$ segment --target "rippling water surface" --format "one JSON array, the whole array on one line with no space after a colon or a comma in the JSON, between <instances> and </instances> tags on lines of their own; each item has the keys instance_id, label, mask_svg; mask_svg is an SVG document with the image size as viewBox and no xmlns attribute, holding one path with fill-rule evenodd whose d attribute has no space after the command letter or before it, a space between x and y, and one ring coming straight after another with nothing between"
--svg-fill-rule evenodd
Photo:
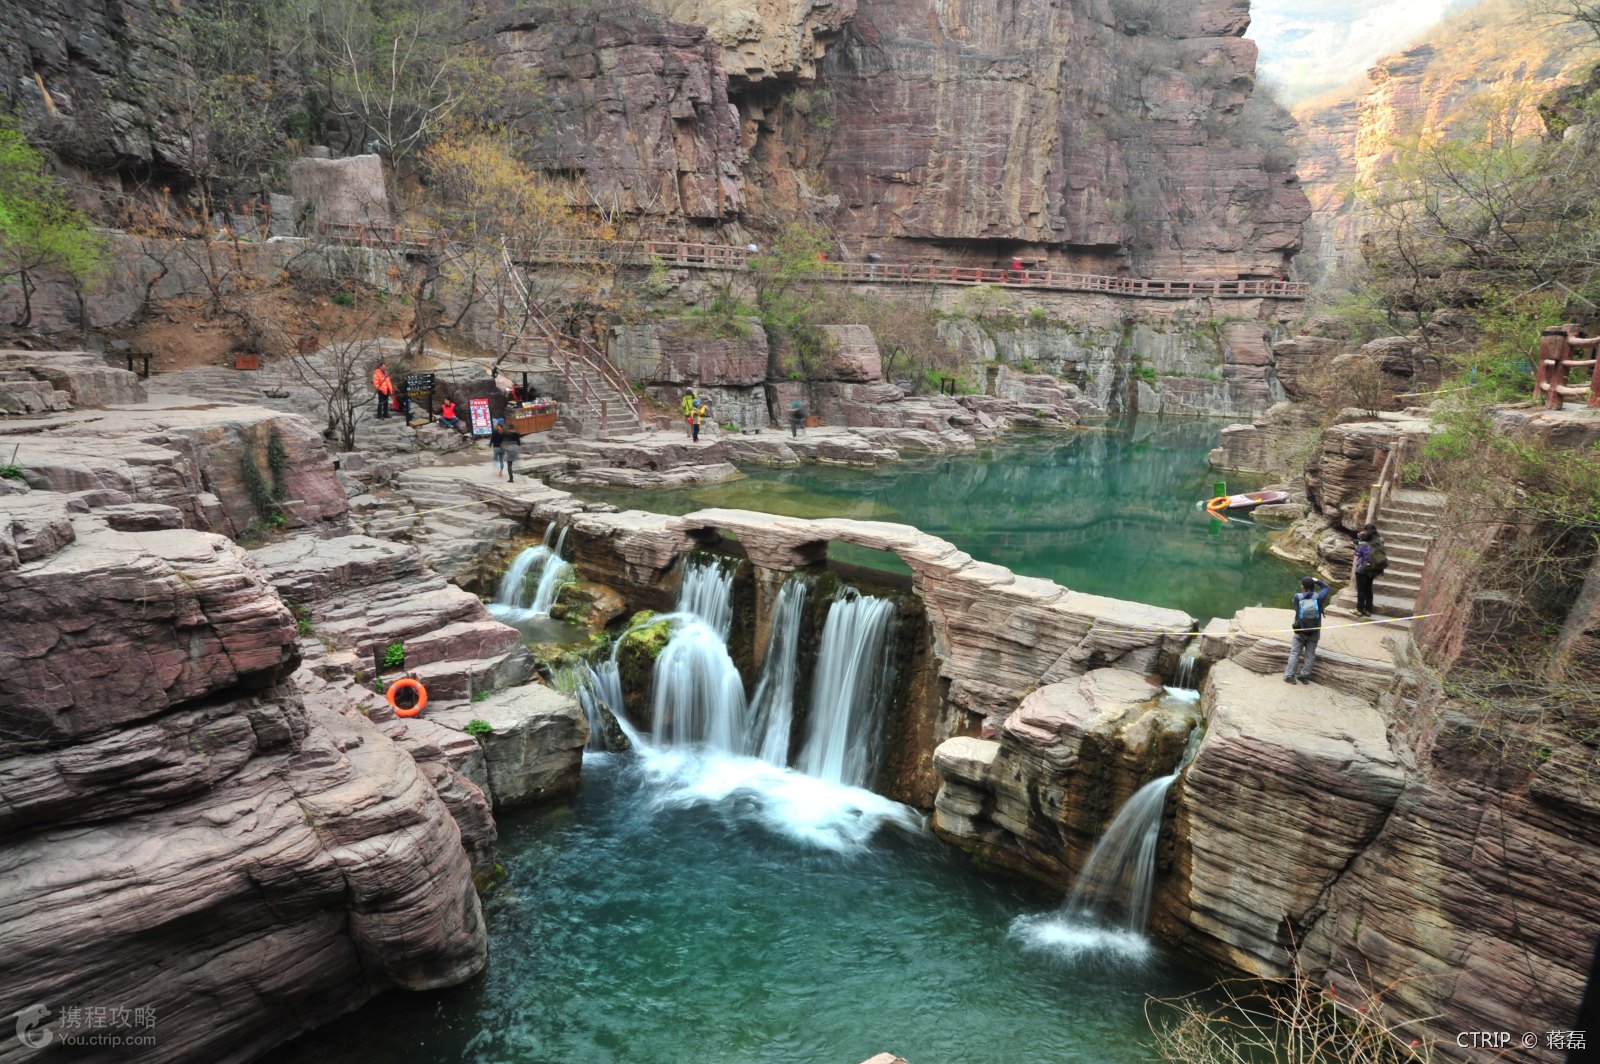
<instances>
[{"instance_id":1,"label":"rippling water surface","mask_svg":"<svg viewBox=\"0 0 1600 1064\"><path fill-rule=\"evenodd\" d=\"M673 752L634 757L590 756L581 793L573 802L501 820L501 852L508 878L486 907L494 950L488 972L470 986L433 994L390 994L273 1057L277 1064L474 1061L513 1064L854 1064L887 1049L917 1064L1148 1061L1144 998L1192 990L1199 982L1142 940L1078 935L1048 916L1051 904L988 877L925 831L916 813L865 791L831 785L747 759Z\"/></svg>"}]
</instances>

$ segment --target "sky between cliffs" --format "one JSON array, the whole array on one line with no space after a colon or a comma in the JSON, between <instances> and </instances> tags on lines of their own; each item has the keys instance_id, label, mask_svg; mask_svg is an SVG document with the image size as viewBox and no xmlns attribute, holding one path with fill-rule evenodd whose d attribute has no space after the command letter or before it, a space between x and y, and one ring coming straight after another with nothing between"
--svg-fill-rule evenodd
<instances>
[{"instance_id":1,"label":"sky between cliffs","mask_svg":"<svg viewBox=\"0 0 1600 1064\"><path fill-rule=\"evenodd\" d=\"M1449 12L1471 7L1476 0L1251 0L1252 22L1248 36L1259 44L1258 70L1262 78L1278 88L1285 102L1292 102L1338 86L1365 71L1375 59L1403 48Z\"/></svg>"}]
</instances>

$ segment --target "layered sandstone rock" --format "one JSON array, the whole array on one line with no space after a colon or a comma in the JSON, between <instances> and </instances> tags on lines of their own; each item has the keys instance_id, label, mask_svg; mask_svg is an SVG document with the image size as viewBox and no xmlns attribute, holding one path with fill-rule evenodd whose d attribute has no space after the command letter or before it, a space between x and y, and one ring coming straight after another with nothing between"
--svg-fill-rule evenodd
<instances>
[{"instance_id":1,"label":"layered sandstone rock","mask_svg":"<svg viewBox=\"0 0 1600 1064\"><path fill-rule=\"evenodd\" d=\"M1191 705L1161 700L1161 688L1141 675L1114 669L1096 669L1072 681L1043 685L1025 697L1000 728L996 739L954 737L940 744L933 757L943 779L935 807L933 829L949 841L980 856L985 862L1019 872L1064 892L1120 806L1143 784L1176 768L1193 721Z\"/></svg>"},{"instance_id":2,"label":"layered sandstone rock","mask_svg":"<svg viewBox=\"0 0 1600 1064\"><path fill-rule=\"evenodd\" d=\"M34 487L52 491L111 490L127 494L128 500L174 507L182 513L185 527L237 536L269 520L261 506L270 503L283 517L284 528L342 528L347 510L347 495L334 477L320 436L304 418L255 407L194 403L164 407L138 407L105 414L52 419L40 433L16 436L16 462ZM267 493L263 500L252 485Z\"/></svg>"},{"instance_id":3,"label":"layered sandstone rock","mask_svg":"<svg viewBox=\"0 0 1600 1064\"><path fill-rule=\"evenodd\" d=\"M414 760L367 721L306 704L285 680L295 664L294 621L248 556L220 536L172 526L182 515L124 532L115 523L141 511L118 492L100 489L67 496L41 489L0 500L0 654L0 836L0 875L8 886L0 895L0 992L9 999L155 1010L163 1058L197 1060L257 1054L394 986L425 990L457 983L482 969L488 945L457 823ZM33 1058L21 1041L0 1046L0 1061Z\"/></svg>"},{"instance_id":4,"label":"layered sandstone rock","mask_svg":"<svg viewBox=\"0 0 1600 1064\"><path fill-rule=\"evenodd\" d=\"M1581 1026L1580 1012L1600 926L1593 901L1600 850L1600 804L1584 773L1593 753L1569 738L1545 736L1547 753L1527 760L1486 750L1476 711L1427 698L1419 708L1419 719L1440 718L1436 734L1418 734L1415 770L1376 838L1355 857L1326 898L1325 914L1303 943L1314 975L1356 1001L1362 991L1349 978L1356 971L1367 988L1384 988L1387 1014L1413 1019L1412 1036L1432 1040L1452 1054L1488 1060L1489 1051L1462 1054L1456 1039L1460 1030L1536 1031L1538 1046L1518 1049L1519 1058L1548 1064L1567 1058L1544 1039L1545 1032Z\"/></svg>"},{"instance_id":5,"label":"layered sandstone rock","mask_svg":"<svg viewBox=\"0 0 1600 1064\"><path fill-rule=\"evenodd\" d=\"M30 123L40 123L53 130L64 155L77 164L103 169L151 168L157 173L181 172L192 162L193 147L175 110L192 90L194 78L187 32L166 7L148 3L112 3L107 0L46 0L37 4L7 5L0 12L0 67L9 99L18 104Z\"/></svg>"},{"instance_id":6,"label":"layered sandstone rock","mask_svg":"<svg viewBox=\"0 0 1600 1064\"><path fill-rule=\"evenodd\" d=\"M819 78L836 93L828 108L827 187L840 198L835 225L858 241L902 241L902 253L916 253L911 241L999 241L1059 250L1064 262L1105 267L1131 262L1160 276L1276 275L1299 244L1300 224L1309 211L1287 157L1269 157L1262 149L1210 147L1203 122L1228 123L1245 104L1254 76L1255 47L1237 37L1248 23L1245 0L1163 10L1158 27L1127 37L1104 6L1085 2L1003 9L975 0L932 6L925 0L890 0L859 8L844 41L829 51ZM1249 120L1257 130L1269 121L1263 113Z\"/></svg>"},{"instance_id":7,"label":"layered sandstone rock","mask_svg":"<svg viewBox=\"0 0 1600 1064\"><path fill-rule=\"evenodd\" d=\"M524 126L530 158L543 169L579 176L588 199L609 209L667 219L719 222L736 216L744 203L740 167L744 158L737 113L730 102L721 46L703 26L668 21L637 8L602 6L577 19L565 5L551 4L490 14L470 27L504 63L537 71L548 90L548 112L529 116Z\"/></svg>"},{"instance_id":8,"label":"layered sandstone rock","mask_svg":"<svg viewBox=\"0 0 1600 1064\"><path fill-rule=\"evenodd\" d=\"M1529 18L1526 6L1513 0L1490 0L1472 5L1439 23L1414 43L1373 63L1364 80L1296 105L1294 111L1303 131L1299 172L1313 208L1310 228L1315 232L1316 260L1324 269L1356 257L1364 222L1354 186L1380 179L1399 145L1423 131L1467 127L1480 120L1478 100L1534 99L1575 78L1584 56L1582 27ZM1537 118L1529 111L1523 133L1538 134Z\"/></svg>"},{"instance_id":9,"label":"layered sandstone rock","mask_svg":"<svg viewBox=\"0 0 1600 1064\"><path fill-rule=\"evenodd\" d=\"M69 409L73 407L102 407L146 402L147 394L134 373L108 365L104 358L91 352L65 351L56 352L0 351L0 409L6 408L6 394L22 393L30 384L37 398L32 409L12 410L26 413Z\"/></svg>"},{"instance_id":10,"label":"layered sandstone rock","mask_svg":"<svg viewBox=\"0 0 1600 1064\"><path fill-rule=\"evenodd\" d=\"M1390 746L1383 717L1368 703L1322 685L1287 687L1278 675L1255 673L1231 660L1213 666L1201 697L1207 730L1194 759L1178 783L1174 862L1181 874L1162 883L1152 926L1191 949L1248 972L1277 976L1288 973L1289 952L1325 912L1329 887L1382 828L1406 781L1402 760Z\"/></svg>"},{"instance_id":11,"label":"layered sandstone rock","mask_svg":"<svg viewBox=\"0 0 1600 1064\"><path fill-rule=\"evenodd\" d=\"M723 48L722 63L730 78L750 84L766 80L809 81L816 76L816 64L854 14L858 0L651 0L651 6L674 20L706 26L711 36Z\"/></svg>"},{"instance_id":12,"label":"layered sandstone rock","mask_svg":"<svg viewBox=\"0 0 1600 1064\"><path fill-rule=\"evenodd\" d=\"M1208 459L1211 466L1219 470L1290 476L1298 475L1299 470L1294 468L1295 460L1310 442L1317 427L1317 414L1302 405L1283 401L1274 405L1252 423L1226 426L1221 432L1218 447L1209 452Z\"/></svg>"}]
</instances>

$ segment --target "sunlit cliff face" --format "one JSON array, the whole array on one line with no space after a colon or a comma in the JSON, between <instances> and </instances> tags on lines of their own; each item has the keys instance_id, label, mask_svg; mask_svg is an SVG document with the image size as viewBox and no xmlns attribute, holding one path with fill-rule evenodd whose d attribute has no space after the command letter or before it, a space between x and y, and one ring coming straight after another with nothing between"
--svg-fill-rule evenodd
<instances>
[{"instance_id":1,"label":"sunlit cliff face","mask_svg":"<svg viewBox=\"0 0 1600 1064\"><path fill-rule=\"evenodd\" d=\"M1331 89L1362 73L1373 60L1422 33L1448 12L1470 7L1475 0L1413 0L1404 4L1388 0L1252 0L1249 36L1260 44L1258 70L1263 79L1279 87L1287 103Z\"/></svg>"}]
</instances>

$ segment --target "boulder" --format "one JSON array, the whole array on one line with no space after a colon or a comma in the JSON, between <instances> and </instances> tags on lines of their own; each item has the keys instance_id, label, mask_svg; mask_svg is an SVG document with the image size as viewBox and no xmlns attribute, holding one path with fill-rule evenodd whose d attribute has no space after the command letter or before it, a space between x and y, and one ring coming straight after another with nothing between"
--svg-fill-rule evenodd
<instances>
[{"instance_id":1,"label":"boulder","mask_svg":"<svg viewBox=\"0 0 1600 1064\"><path fill-rule=\"evenodd\" d=\"M583 748L590 735L585 713L575 700L540 684L530 684L495 693L485 700L456 706L430 716L434 722L461 732L475 719L487 723L491 730L477 736L485 758L489 784L488 791L497 810L571 794L577 788Z\"/></svg>"},{"instance_id":2,"label":"boulder","mask_svg":"<svg viewBox=\"0 0 1600 1064\"><path fill-rule=\"evenodd\" d=\"M880 382L883 377L882 361L877 342L868 326L862 325L831 325L820 327L828 342L828 354L824 367L817 375L820 379L862 383Z\"/></svg>"},{"instance_id":3,"label":"boulder","mask_svg":"<svg viewBox=\"0 0 1600 1064\"><path fill-rule=\"evenodd\" d=\"M293 198L302 208L309 223L362 226L388 226L391 220L381 159L376 153L336 159L300 158L290 165L290 181Z\"/></svg>"}]
</instances>

